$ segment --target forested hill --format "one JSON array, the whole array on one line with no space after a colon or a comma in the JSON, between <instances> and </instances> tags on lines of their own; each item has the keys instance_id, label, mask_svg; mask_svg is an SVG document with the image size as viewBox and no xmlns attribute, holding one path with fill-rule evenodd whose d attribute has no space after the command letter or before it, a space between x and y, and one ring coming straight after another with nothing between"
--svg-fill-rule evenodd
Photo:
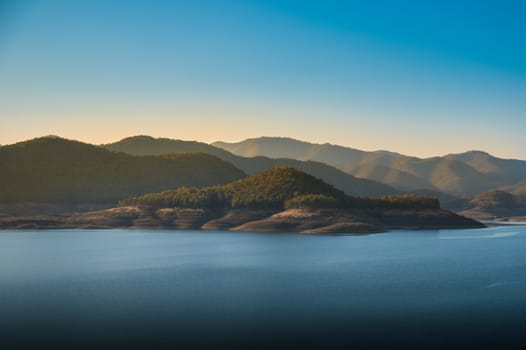
<instances>
[{"instance_id":1,"label":"forested hill","mask_svg":"<svg viewBox=\"0 0 526 350\"><path fill-rule=\"evenodd\" d=\"M426 208L439 209L438 199L408 195L402 196L389 196L381 199L357 198L349 197L341 191L313 176L291 167L275 167L271 169L225 185L201 188L183 188L176 190L150 194L138 197L125 199L120 202L121 206L137 205L158 208L181 207L213 209L252 208L262 208L280 210L289 207L297 207L368 208L381 208L386 207L404 209L408 208L421 209Z\"/></svg>"},{"instance_id":2,"label":"forested hill","mask_svg":"<svg viewBox=\"0 0 526 350\"><path fill-rule=\"evenodd\" d=\"M112 152L97 146L55 137L44 137L0 147L0 202L41 202L72 203L88 202L95 203L115 203L122 198L187 186L207 186L227 183L245 176L244 172L229 163L211 155L202 153L188 153L160 156L134 156L122 153Z\"/></svg>"},{"instance_id":3,"label":"forested hill","mask_svg":"<svg viewBox=\"0 0 526 350\"><path fill-rule=\"evenodd\" d=\"M182 152L195 151L203 152L211 154L231 163L238 168L248 174L254 174L271 168L277 166L290 166L317 177L343 191L348 195L359 196L382 196L400 192L389 186L372 180L357 178L331 166L323 163L312 161L304 161L283 158L275 159L260 156L258 157L248 158L236 155L222 149L201 142L191 141L176 140L164 138L156 138L144 136L135 136L126 138L114 143L102 145L106 149L114 151L123 152L134 155L155 155Z\"/></svg>"}]
</instances>

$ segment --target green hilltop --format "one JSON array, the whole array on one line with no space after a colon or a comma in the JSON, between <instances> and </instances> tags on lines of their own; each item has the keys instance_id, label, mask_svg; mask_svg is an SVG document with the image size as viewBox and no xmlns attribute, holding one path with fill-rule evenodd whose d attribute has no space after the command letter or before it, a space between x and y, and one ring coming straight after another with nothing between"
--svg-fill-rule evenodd
<instances>
[{"instance_id":1,"label":"green hilltop","mask_svg":"<svg viewBox=\"0 0 526 350\"><path fill-rule=\"evenodd\" d=\"M343 192L315 177L295 168L282 166L273 168L234 182L224 185L200 188L184 188L125 199L120 202L121 206L137 205L158 208L180 207L201 208L219 210L238 208L260 208L280 210L292 207L300 207L375 208L391 207L396 208L428 208L439 209L439 203L436 199L411 195L394 195L381 198L361 198L348 196Z\"/></svg>"}]
</instances>

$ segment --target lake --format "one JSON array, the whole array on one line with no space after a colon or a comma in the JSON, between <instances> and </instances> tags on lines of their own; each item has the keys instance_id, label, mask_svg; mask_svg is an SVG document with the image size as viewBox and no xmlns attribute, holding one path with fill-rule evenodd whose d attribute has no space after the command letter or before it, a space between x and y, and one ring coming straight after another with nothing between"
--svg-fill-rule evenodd
<instances>
[{"instance_id":1,"label":"lake","mask_svg":"<svg viewBox=\"0 0 526 350\"><path fill-rule=\"evenodd\" d=\"M365 236L317 236L229 232L141 230L94 230L0 231L0 341L5 349L17 347L106 349L123 348L198 348L289 349L293 348L398 349L521 349L526 342L526 226L508 225L472 230L397 231Z\"/></svg>"}]
</instances>

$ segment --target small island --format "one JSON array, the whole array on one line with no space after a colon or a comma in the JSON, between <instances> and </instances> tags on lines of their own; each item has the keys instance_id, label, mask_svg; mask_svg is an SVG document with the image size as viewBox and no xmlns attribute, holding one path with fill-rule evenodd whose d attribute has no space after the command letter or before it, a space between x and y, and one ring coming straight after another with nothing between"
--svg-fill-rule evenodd
<instances>
[{"instance_id":1,"label":"small island","mask_svg":"<svg viewBox=\"0 0 526 350\"><path fill-rule=\"evenodd\" d=\"M275 167L268 170L226 184L206 187L187 187L123 199L116 208L65 215L12 216L0 217L0 228L5 229L101 228L148 228L198 230L221 230L267 232L293 232L307 234L362 234L383 232L394 229L444 229L485 227L481 223L440 208L439 201L435 198L411 195L392 195L379 198L352 197L319 179L292 167Z\"/></svg>"}]
</instances>

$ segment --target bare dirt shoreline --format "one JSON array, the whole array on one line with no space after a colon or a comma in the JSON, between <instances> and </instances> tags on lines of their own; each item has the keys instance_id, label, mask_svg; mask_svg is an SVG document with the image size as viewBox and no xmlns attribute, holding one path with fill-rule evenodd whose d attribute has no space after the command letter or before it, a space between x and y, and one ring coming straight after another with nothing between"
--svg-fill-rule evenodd
<instances>
[{"instance_id":1,"label":"bare dirt shoreline","mask_svg":"<svg viewBox=\"0 0 526 350\"><path fill-rule=\"evenodd\" d=\"M0 216L0 229L53 229L76 228L104 229L119 228L135 229L148 228L152 229L209 230L253 231L258 232L293 232L307 234L335 234L378 233L393 229L437 229L480 228L485 226L481 223L442 209L372 210L367 211L347 209L290 209L278 212L261 209L234 209L223 212L214 212L203 209L185 208L166 208L155 210L133 206L128 206L96 211L63 215Z\"/></svg>"}]
</instances>

